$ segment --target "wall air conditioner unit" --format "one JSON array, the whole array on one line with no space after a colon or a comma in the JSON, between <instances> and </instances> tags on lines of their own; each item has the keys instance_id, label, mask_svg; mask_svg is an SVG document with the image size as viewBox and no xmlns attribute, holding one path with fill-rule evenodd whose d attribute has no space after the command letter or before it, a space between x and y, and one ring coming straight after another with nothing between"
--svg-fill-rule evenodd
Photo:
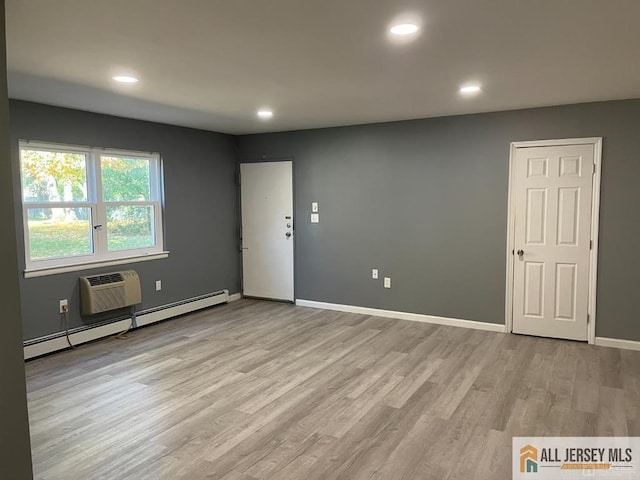
<instances>
[{"instance_id":1,"label":"wall air conditioner unit","mask_svg":"<svg viewBox=\"0 0 640 480\"><path fill-rule=\"evenodd\" d=\"M130 306L141 303L141 290L139 277L136 271L128 270L86 277L80 277L80 287L82 310L82 315L87 315L99 313Z\"/></svg>"}]
</instances>

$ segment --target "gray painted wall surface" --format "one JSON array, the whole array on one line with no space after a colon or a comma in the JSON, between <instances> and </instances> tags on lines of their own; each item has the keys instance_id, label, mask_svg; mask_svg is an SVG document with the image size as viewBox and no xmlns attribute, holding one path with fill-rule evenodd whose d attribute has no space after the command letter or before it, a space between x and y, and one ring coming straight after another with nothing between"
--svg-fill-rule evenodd
<instances>
[{"instance_id":1,"label":"gray painted wall surface","mask_svg":"<svg viewBox=\"0 0 640 480\"><path fill-rule=\"evenodd\" d=\"M30 441L27 411L24 362L22 352L18 272L16 258L16 243L13 202L12 169L9 153L9 118L6 75L4 0L0 0L0 222L2 229L0 236L0 271L3 277L0 292L0 302L3 306L2 313L2 333L0 337L0 478L7 479L25 480L32 478Z\"/></svg>"},{"instance_id":2,"label":"gray painted wall surface","mask_svg":"<svg viewBox=\"0 0 640 480\"><path fill-rule=\"evenodd\" d=\"M162 156L165 182L165 248L171 252L169 258L29 279L20 278L24 339L31 339L62 331L64 327L58 311L60 299L69 298L71 328L102 320L104 316L80 318L78 276L131 268L138 271L142 282L143 302L139 309L151 308L226 288L233 294L240 289L240 259L238 245L238 222L235 151L234 137L221 134L12 100L10 104L13 177L17 207L15 213L18 229L18 258L20 272L25 268L20 192L18 140L23 139L123 149L160 152ZM155 292L155 280L162 280L162 291Z\"/></svg>"},{"instance_id":3,"label":"gray painted wall surface","mask_svg":"<svg viewBox=\"0 0 640 480\"><path fill-rule=\"evenodd\" d=\"M347 304L504 324L508 172L510 141L604 136L599 260L597 336L640 340L640 297L637 292L640 257L634 253L640 232L638 209L640 202L640 100L628 100L337 128L243 136L238 138L238 158L242 161L293 159L296 208L296 298ZM371 280L371 268L380 268L380 277L392 276L392 289L384 290L381 280ZM320 224L310 224L309 216L313 200L319 202Z\"/></svg>"}]
</instances>

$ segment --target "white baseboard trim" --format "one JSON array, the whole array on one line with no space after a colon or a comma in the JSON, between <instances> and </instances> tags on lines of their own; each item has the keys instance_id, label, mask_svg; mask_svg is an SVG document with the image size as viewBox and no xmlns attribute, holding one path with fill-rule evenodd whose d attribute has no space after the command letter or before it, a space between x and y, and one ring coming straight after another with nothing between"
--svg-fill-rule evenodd
<instances>
[{"instance_id":1,"label":"white baseboard trim","mask_svg":"<svg viewBox=\"0 0 640 480\"><path fill-rule=\"evenodd\" d=\"M242 298L242 294L240 293L233 293L235 294L230 294L229 297L228 301L231 302L239 300Z\"/></svg>"},{"instance_id":2,"label":"white baseboard trim","mask_svg":"<svg viewBox=\"0 0 640 480\"><path fill-rule=\"evenodd\" d=\"M189 313L205 308L228 302L229 298L228 290L224 290L221 294L192 301L187 301L178 305L144 314L137 315L136 322L138 326L143 326L181 315Z\"/></svg>"},{"instance_id":3,"label":"white baseboard trim","mask_svg":"<svg viewBox=\"0 0 640 480\"><path fill-rule=\"evenodd\" d=\"M163 308L150 310L146 313L141 311L136 317L136 322L139 327L151 324L174 317L223 303L240 299L240 294L229 295L228 290L223 290L221 294L203 298L198 297L195 299ZM132 319L128 318L116 322L92 328L70 333L69 337L71 342L75 346L91 341L117 334L128 329ZM61 336L23 346L25 360L68 348L69 346L65 336Z\"/></svg>"},{"instance_id":4,"label":"white baseboard trim","mask_svg":"<svg viewBox=\"0 0 640 480\"><path fill-rule=\"evenodd\" d=\"M130 324L130 319L120 321L98 327L69 334L70 342L75 346L100 338L106 337L117 334L126 330ZM24 358L25 360L68 348L69 348L66 337L63 336L37 343L28 345L24 347Z\"/></svg>"},{"instance_id":5,"label":"white baseboard trim","mask_svg":"<svg viewBox=\"0 0 640 480\"><path fill-rule=\"evenodd\" d=\"M599 346L608 347L631 350L640 351L640 341L633 341L629 340L617 339L602 337L595 337L595 345Z\"/></svg>"},{"instance_id":6,"label":"white baseboard trim","mask_svg":"<svg viewBox=\"0 0 640 480\"><path fill-rule=\"evenodd\" d=\"M467 328L504 333L505 331L505 326L500 324L494 324L490 323L458 319L428 315L363 307L296 299L296 305L298 306L337 311L362 314L376 316L427 323L457 327Z\"/></svg>"}]
</instances>

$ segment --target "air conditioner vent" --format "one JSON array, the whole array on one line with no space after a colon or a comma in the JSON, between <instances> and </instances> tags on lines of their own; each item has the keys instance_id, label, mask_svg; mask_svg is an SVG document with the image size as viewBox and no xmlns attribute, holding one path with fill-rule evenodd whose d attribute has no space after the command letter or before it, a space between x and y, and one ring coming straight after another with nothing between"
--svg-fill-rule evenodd
<instances>
[{"instance_id":1,"label":"air conditioner vent","mask_svg":"<svg viewBox=\"0 0 640 480\"><path fill-rule=\"evenodd\" d=\"M130 306L141 303L141 290L139 278L137 272L130 270L117 272L88 277L80 277L80 288L82 308L83 315L89 315Z\"/></svg>"},{"instance_id":2,"label":"air conditioner vent","mask_svg":"<svg viewBox=\"0 0 640 480\"><path fill-rule=\"evenodd\" d=\"M87 277L88 280L91 286L94 286L114 283L123 281L122 273L118 272L116 273L108 274L104 275L100 275L91 277Z\"/></svg>"}]
</instances>

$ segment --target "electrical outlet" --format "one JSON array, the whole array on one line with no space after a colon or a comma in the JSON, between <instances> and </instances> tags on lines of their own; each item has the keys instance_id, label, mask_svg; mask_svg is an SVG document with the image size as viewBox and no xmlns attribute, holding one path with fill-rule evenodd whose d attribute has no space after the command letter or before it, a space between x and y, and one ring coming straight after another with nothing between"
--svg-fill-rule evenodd
<instances>
[{"instance_id":1,"label":"electrical outlet","mask_svg":"<svg viewBox=\"0 0 640 480\"><path fill-rule=\"evenodd\" d=\"M391 278L389 277L385 277L384 280L384 288L391 288Z\"/></svg>"},{"instance_id":2,"label":"electrical outlet","mask_svg":"<svg viewBox=\"0 0 640 480\"><path fill-rule=\"evenodd\" d=\"M68 310L68 300L66 299L61 299L59 302L59 313L66 313Z\"/></svg>"},{"instance_id":3,"label":"electrical outlet","mask_svg":"<svg viewBox=\"0 0 640 480\"><path fill-rule=\"evenodd\" d=\"M312 213L311 216L311 223L319 223L319 214L317 213Z\"/></svg>"},{"instance_id":4,"label":"electrical outlet","mask_svg":"<svg viewBox=\"0 0 640 480\"><path fill-rule=\"evenodd\" d=\"M161 280L157 280L155 283L155 287L156 291L160 291L162 288L162 284Z\"/></svg>"},{"instance_id":5,"label":"electrical outlet","mask_svg":"<svg viewBox=\"0 0 640 480\"><path fill-rule=\"evenodd\" d=\"M372 269L372 279L378 279L379 277L378 269Z\"/></svg>"}]
</instances>

